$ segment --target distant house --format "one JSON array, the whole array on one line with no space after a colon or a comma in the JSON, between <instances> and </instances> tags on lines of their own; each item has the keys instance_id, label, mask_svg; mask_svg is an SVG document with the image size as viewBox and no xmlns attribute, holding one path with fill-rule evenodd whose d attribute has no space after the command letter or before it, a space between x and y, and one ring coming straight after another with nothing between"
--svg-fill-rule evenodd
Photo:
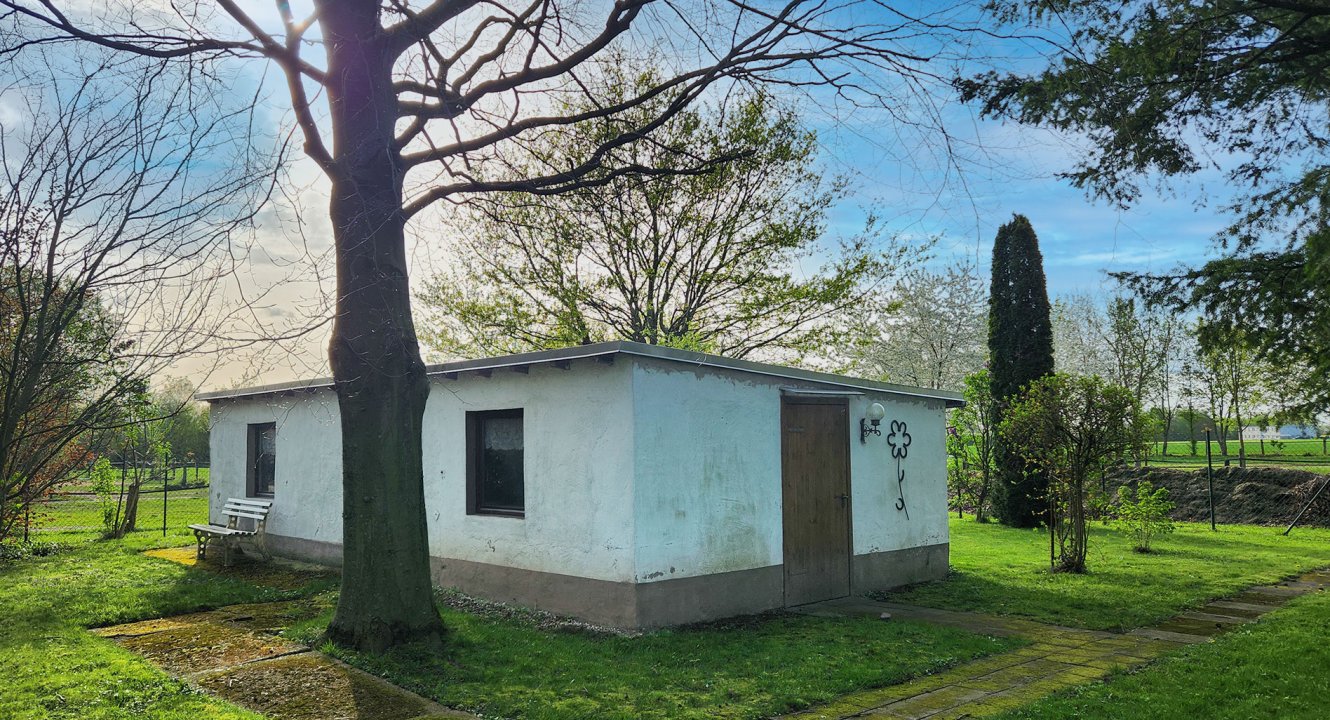
<instances>
[{"instance_id":1,"label":"distant house","mask_svg":"<svg viewBox=\"0 0 1330 720\"><path fill-rule=\"evenodd\" d=\"M1264 426L1248 426L1243 428L1242 435L1242 439L1246 441L1277 440L1281 439L1280 429L1274 427Z\"/></svg>"},{"instance_id":2,"label":"distant house","mask_svg":"<svg viewBox=\"0 0 1330 720\"><path fill-rule=\"evenodd\" d=\"M474 595L580 617L599 624L630 628L658 627L791 606L943 577L948 569L945 409L961 405L959 395L627 342L608 343L432 366L424 429L424 478L434 581ZM228 496L265 496L274 500L267 526L270 549L281 555L329 563L340 562L342 531L341 445L338 404L329 380L201 394L211 405L211 515L216 522Z\"/></svg>"}]
</instances>

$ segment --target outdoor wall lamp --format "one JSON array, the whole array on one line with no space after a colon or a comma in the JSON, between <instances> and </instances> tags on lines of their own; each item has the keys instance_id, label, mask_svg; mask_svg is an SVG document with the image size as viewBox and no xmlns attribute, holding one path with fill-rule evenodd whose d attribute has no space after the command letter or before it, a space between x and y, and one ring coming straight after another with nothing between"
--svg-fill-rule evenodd
<instances>
[{"instance_id":1,"label":"outdoor wall lamp","mask_svg":"<svg viewBox=\"0 0 1330 720\"><path fill-rule=\"evenodd\" d=\"M860 424L861 438L861 443L866 443L866 439L870 434L880 436L881 432L879 426L881 421L885 415L885 408L879 403L874 402L869 406L865 418L861 418Z\"/></svg>"}]
</instances>

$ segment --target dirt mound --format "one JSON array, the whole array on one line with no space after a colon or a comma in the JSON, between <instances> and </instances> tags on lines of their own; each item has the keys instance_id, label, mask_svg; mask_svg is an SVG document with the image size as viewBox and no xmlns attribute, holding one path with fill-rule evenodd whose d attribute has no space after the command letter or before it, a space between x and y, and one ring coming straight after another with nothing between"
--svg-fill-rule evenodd
<instances>
[{"instance_id":1,"label":"dirt mound","mask_svg":"<svg viewBox=\"0 0 1330 720\"><path fill-rule=\"evenodd\" d=\"M1327 478L1323 475L1295 469L1267 467L1229 468L1215 468L1213 477L1216 520L1221 523L1285 525L1291 521ZM1141 480L1147 480L1157 487L1166 487L1175 506L1174 520L1201 522L1209 521L1209 503L1205 470L1187 471L1164 468L1148 467L1144 468L1123 468L1110 473L1107 479L1110 493L1115 493L1118 485L1134 486ZM1330 488L1327 488L1303 517L1299 524L1330 527Z\"/></svg>"}]
</instances>

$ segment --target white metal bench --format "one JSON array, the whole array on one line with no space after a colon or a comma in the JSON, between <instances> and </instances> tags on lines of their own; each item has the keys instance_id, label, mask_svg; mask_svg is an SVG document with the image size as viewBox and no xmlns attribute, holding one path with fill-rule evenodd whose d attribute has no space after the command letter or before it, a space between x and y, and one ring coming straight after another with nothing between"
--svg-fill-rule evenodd
<instances>
[{"instance_id":1,"label":"white metal bench","mask_svg":"<svg viewBox=\"0 0 1330 720\"><path fill-rule=\"evenodd\" d=\"M223 526L208 524L192 524L188 527L193 530L197 543L197 559L204 559L210 541L216 539L223 548L224 565L230 565L232 547L238 547L242 541L253 546L265 560L271 558L266 548L266 520L273 501L247 498L229 498L224 505L223 515L227 517L227 524ZM245 521L252 525L252 529L245 529L240 526Z\"/></svg>"}]
</instances>

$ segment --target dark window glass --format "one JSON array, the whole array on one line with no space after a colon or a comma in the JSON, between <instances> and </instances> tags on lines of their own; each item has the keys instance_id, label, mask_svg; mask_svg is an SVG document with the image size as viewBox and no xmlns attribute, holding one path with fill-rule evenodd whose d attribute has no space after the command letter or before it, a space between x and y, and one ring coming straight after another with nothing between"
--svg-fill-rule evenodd
<instances>
[{"instance_id":1,"label":"dark window glass","mask_svg":"<svg viewBox=\"0 0 1330 720\"><path fill-rule=\"evenodd\" d=\"M276 455L275 442L276 431L274 423L249 425L249 483L250 494L256 496L273 496L275 487L275 459Z\"/></svg>"},{"instance_id":2,"label":"dark window glass","mask_svg":"<svg viewBox=\"0 0 1330 720\"><path fill-rule=\"evenodd\" d=\"M468 509L470 513L522 515L524 510L524 438L522 410L504 410L468 413L469 468Z\"/></svg>"}]
</instances>

